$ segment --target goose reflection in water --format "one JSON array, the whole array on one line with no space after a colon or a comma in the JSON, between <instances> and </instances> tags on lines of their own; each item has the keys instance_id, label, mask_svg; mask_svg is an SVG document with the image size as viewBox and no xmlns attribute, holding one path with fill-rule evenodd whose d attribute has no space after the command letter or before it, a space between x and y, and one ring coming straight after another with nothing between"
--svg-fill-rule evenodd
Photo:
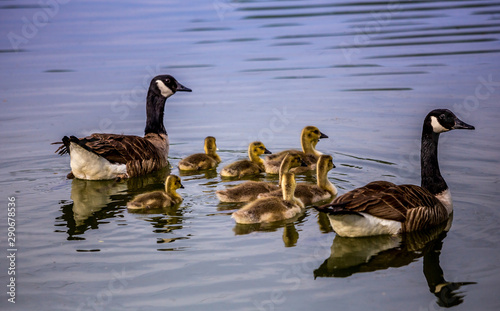
<instances>
[{"instance_id":1,"label":"goose reflection in water","mask_svg":"<svg viewBox=\"0 0 500 311\"><path fill-rule=\"evenodd\" d=\"M464 285L477 284L473 282L449 282L445 280L443 271L441 267L439 258L443 244L443 241L447 234L446 225L423 232L413 232L397 236L388 235L357 238L349 238L336 236L331 247L331 255L314 272L314 277L348 277L356 273L369 272L391 268L403 267L423 256L423 271L430 290L437 298L437 304L442 307L450 307L461 304L464 298L463 293L457 291Z\"/></svg>"},{"instance_id":2,"label":"goose reflection in water","mask_svg":"<svg viewBox=\"0 0 500 311\"><path fill-rule=\"evenodd\" d=\"M171 172L167 169L164 169L152 174L120 181L110 180L97 181L77 179L71 181L71 202L62 201L62 215L56 218L56 227L67 227L67 230L57 230L61 232L67 232L69 236L68 239L82 239L84 238L75 236L84 234L89 229L97 229L99 224L104 222L103 220L116 217L123 212L123 208L134 195L138 193L155 190L164 186L165 177Z\"/></svg>"}]
</instances>

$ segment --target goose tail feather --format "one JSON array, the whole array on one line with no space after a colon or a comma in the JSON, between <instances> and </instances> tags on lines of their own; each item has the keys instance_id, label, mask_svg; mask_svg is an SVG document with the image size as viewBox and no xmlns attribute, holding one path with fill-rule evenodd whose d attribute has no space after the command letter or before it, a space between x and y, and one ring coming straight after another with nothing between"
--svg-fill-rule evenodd
<instances>
[{"instance_id":1,"label":"goose tail feather","mask_svg":"<svg viewBox=\"0 0 500 311\"><path fill-rule=\"evenodd\" d=\"M62 155L69 154L69 149L70 151L69 145L70 147L70 142L74 139L78 140L75 136L71 136L71 138L67 136L64 136L61 142L54 142L50 144L55 145L60 145L55 152L62 156Z\"/></svg>"},{"instance_id":2,"label":"goose tail feather","mask_svg":"<svg viewBox=\"0 0 500 311\"><path fill-rule=\"evenodd\" d=\"M356 215L363 216L358 212L346 209L344 208L351 202L341 202L343 203L338 203L328 204L321 206L313 206L317 211L322 212L333 215L344 215L348 214L352 215Z\"/></svg>"}]
</instances>

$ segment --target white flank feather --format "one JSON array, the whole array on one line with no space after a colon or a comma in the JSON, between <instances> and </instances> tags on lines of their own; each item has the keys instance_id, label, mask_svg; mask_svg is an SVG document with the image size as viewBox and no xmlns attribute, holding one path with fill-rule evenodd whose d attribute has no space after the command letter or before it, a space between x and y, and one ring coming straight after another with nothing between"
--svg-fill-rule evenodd
<instances>
[{"instance_id":1,"label":"white flank feather","mask_svg":"<svg viewBox=\"0 0 500 311\"><path fill-rule=\"evenodd\" d=\"M401 222L379 218L365 213L360 213L360 215L354 214L328 215L333 229L339 236L348 237L356 237L380 235L386 234L393 235L398 234L401 230Z\"/></svg>"},{"instance_id":2,"label":"white flank feather","mask_svg":"<svg viewBox=\"0 0 500 311\"><path fill-rule=\"evenodd\" d=\"M124 164L114 164L103 158L83 148L77 144L72 142L70 145L70 156L71 158L70 163L72 171L75 177L80 179L97 180L114 179L120 175L127 174L126 165Z\"/></svg>"}]
</instances>

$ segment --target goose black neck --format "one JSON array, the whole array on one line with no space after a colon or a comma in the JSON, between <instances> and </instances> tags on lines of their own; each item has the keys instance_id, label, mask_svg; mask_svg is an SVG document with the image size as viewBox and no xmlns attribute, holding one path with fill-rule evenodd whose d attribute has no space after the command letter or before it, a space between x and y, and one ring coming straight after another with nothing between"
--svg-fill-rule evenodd
<instances>
[{"instance_id":1,"label":"goose black neck","mask_svg":"<svg viewBox=\"0 0 500 311\"><path fill-rule=\"evenodd\" d=\"M166 132L163 121L164 121L164 110L166 98L150 90L148 91L146 108L147 118L145 130L145 135L149 133L162 134L166 134Z\"/></svg>"},{"instance_id":2,"label":"goose black neck","mask_svg":"<svg viewBox=\"0 0 500 311\"><path fill-rule=\"evenodd\" d=\"M421 186L429 191L433 194L438 194L449 188L448 187L444 179L441 175L438 162L438 152L437 148L438 146L439 134L434 132L430 123L430 119L429 122L424 123L421 145Z\"/></svg>"}]
</instances>

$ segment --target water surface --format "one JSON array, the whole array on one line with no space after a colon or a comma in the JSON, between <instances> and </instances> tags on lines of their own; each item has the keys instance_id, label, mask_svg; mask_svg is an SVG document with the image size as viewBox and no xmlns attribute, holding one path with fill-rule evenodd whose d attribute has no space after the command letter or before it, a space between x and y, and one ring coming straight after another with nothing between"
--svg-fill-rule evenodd
<instances>
[{"instance_id":1,"label":"water surface","mask_svg":"<svg viewBox=\"0 0 500 311\"><path fill-rule=\"evenodd\" d=\"M500 219L499 205L500 103L500 3L493 1L422 1L400 2L364 1L215 1L148 1L139 3L118 1L62 1L41 6L35 1L4 1L0 2L1 124L1 185L5 207L9 195L17 199L17 302L13 306L5 293L0 301L2 309L71 310L298 310L302 309L385 310L434 310L447 307L463 310L498 310ZM456 131L442 135L439 151L441 170L453 194L455 210L451 230L406 237L381 237L353 240L336 237L325 216L310 208L295 220L264 226L237 226L229 215L242 205L219 203L214 192L239 182L222 180L216 172L182 175L184 201L179 208L143 213L129 213L125 205L135 194L161 189L166 174L178 174L177 163L183 156L201 151L204 137L216 136L223 165L246 156L247 143L259 139L272 151L299 147L299 133L305 125L315 125L330 137L319 142L318 149L333 156L337 167L328 174L341 193L380 179L400 183L419 183L419 142L422 121L427 112L435 108L449 108L466 122L476 126L476 131ZM53 143L65 135L83 136L96 131L143 135L146 88L154 74L170 73L194 92L173 95L167 102L165 123L171 142L170 169L121 182L68 180L69 158L55 155ZM451 293L435 296L436 284L452 281ZM1 284L7 284L7 258L1 257ZM6 253L7 222L1 221L2 247ZM299 181L314 181L314 176L298 176Z\"/></svg>"}]
</instances>

